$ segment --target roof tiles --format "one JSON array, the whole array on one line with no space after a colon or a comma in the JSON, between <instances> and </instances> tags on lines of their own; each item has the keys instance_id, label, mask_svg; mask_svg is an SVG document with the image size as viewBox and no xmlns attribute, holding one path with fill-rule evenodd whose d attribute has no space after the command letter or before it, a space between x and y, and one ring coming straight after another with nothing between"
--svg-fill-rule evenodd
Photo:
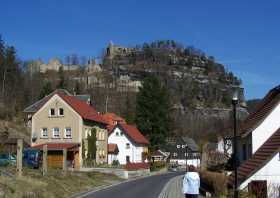
<instances>
[{"instance_id":1,"label":"roof tiles","mask_svg":"<svg viewBox=\"0 0 280 198\"><path fill-rule=\"evenodd\" d=\"M243 182L255 173L260 169L272 158L280 151L280 127L261 147L257 150L251 158L243 163L238 169L238 178L239 184ZM229 179L229 185L233 185L234 178L234 174L231 174L230 178Z\"/></svg>"}]
</instances>

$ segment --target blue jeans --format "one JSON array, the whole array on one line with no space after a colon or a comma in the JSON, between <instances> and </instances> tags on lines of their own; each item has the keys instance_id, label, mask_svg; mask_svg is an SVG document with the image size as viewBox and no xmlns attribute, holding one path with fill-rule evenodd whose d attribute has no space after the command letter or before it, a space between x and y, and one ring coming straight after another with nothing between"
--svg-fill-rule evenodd
<instances>
[{"instance_id":1,"label":"blue jeans","mask_svg":"<svg viewBox=\"0 0 280 198\"><path fill-rule=\"evenodd\" d=\"M196 194L185 194L185 198L198 198L198 195Z\"/></svg>"}]
</instances>

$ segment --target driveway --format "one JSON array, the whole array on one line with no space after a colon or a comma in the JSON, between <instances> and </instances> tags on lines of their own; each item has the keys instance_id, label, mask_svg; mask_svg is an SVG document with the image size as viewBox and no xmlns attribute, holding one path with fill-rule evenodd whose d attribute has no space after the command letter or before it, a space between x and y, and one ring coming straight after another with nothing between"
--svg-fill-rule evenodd
<instances>
[{"instance_id":1,"label":"driveway","mask_svg":"<svg viewBox=\"0 0 280 198\"><path fill-rule=\"evenodd\" d=\"M112 197L113 198L158 198L165 185L168 183L170 179L184 173L166 173L168 174L158 175L152 176L127 182L104 189L99 191L88 193L82 197L91 198L108 198Z\"/></svg>"}]
</instances>

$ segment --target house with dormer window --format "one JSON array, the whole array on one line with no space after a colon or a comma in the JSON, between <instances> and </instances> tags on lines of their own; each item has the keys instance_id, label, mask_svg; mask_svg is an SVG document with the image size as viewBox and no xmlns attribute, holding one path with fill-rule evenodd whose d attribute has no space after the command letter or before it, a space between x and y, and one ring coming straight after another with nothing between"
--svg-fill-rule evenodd
<instances>
[{"instance_id":1,"label":"house with dormer window","mask_svg":"<svg viewBox=\"0 0 280 198\"><path fill-rule=\"evenodd\" d=\"M49 95L29 106L24 111L27 115L27 122L31 132L31 147L36 148L41 150L45 144L48 148L48 165L56 167L62 167L62 153L63 149L67 149L67 160L72 163L74 162L76 168L83 166L83 151L86 157L88 151L87 138L92 133L92 129L96 129L96 139L97 137L96 146L97 146L96 153L96 160L97 164L107 163L107 143L108 135L106 127L107 124L102 115L98 113L90 103L90 97L86 95L72 95L65 90L57 90ZM81 151L83 147L85 150Z\"/></svg>"}]
</instances>

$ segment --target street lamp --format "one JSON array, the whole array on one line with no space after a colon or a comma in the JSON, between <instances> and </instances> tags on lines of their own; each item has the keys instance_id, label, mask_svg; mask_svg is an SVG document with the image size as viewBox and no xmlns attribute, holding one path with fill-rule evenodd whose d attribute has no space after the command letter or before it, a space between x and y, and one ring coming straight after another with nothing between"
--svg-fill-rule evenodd
<instances>
[{"instance_id":1,"label":"street lamp","mask_svg":"<svg viewBox=\"0 0 280 198\"><path fill-rule=\"evenodd\" d=\"M237 156L238 158L237 151L237 118L236 116L237 112L238 97L238 90L236 89L235 88L232 99L233 111L233 115L234 137L234 172L235 176L234 185L234 198L238 198L238 185L237 168Z\"/></svg>"},{"instance_id":2,"label":"street lamp","mask_svg":"<svg viewBox=\"0 0 280 198\"><path fill-rule=\"evenodd\" d=\"M187 162L188 158L188 146L186 143L185 147L185 151L186 163L186 172L188 172L188 166Z\"/></svg>"}]
</instances>

